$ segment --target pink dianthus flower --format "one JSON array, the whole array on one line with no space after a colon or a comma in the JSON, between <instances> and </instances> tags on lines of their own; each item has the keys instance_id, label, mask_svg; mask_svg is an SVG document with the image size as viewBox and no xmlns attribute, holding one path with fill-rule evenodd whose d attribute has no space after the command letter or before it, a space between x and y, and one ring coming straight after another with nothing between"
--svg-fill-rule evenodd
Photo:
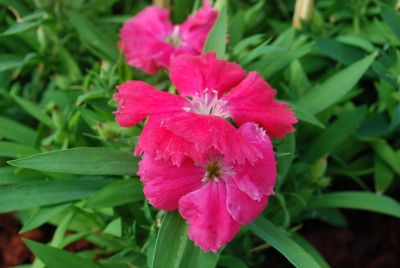
<instances>
[{"instance_id":1,"label":"pink dianthus flower","mask_svg":"<svg viewBox=\"0 0 400 268\"><path fill-rule=\"evenodd\" d=\"M169 10L154 6L148 7L126 22L124 24L120 31L121 40L118 44L123 53L128 64L142 70L147 73L152 74L158 72L160 69L169 67L171 59L181 54L197 55L201 54L207 37L218 15L217 11L212 8L208 1L204 1L203 7L199 9L196 13L188 17L187 21L180 25L173 25L170 20L170 14Z\"/></svg>"},{"instance_id":2,"label":"pink dianthus flower","mask_svg":"<svg viewBox=\"0 0 400 268\"><path fill-rule=\"evenodd\" d=\"M160 209L169 210L179 209L179 213L189 224L188 234L190 239L205 252L212 251L217 252L220 247L231 241L240 229L241 225L250 223L262 212L267 205L269 195L273 194L273 190L276 180L276 162L271 142L265 131L253 123L245 123L237 131L241 137L258 148L263 156L256 162L250 165L247 161L242 166L232 162L221 153L212 149L207 152L205 160L201 163L196 164L188 158L178 167L168 160L157 160L144 154L139 166L138 174L143 182L145 195L151 204ZM231 147L237 146L232 142Z\"/></svg>"},{"instance_id":3,"label":"pink dianthus flower","mask_svg":"<svg viewBox=\"0 0 400 268\"><path fill-rule=\"evenodd\" d=\"M129 81L117 87L119 92L114 96L118 103L118 109L116 113L116 119L120 126L130 127L150 116L142 132L135 150L136 155L145 153L150 157L156 159L172 160L173 164L180 166L188 156L197 163L204 161L205 153L211 149L215 149L231 161L242 165L246 160L254 164L262 155L257 147L250 143L238 134L237 130L227 119L231 119L239 126L247 122L253 122L264 128L270 138L283 137L289 132L294 131L293 125L297 122L292 110L284 103L275 100L276 91L269 86L257 72L246 73L240 66L235 63L217 59L214 52L199 56L179 56L172 61L170 69L170 79L176 87L179 95L160 91L141 81Z\"/></svg>"}]
</instances>

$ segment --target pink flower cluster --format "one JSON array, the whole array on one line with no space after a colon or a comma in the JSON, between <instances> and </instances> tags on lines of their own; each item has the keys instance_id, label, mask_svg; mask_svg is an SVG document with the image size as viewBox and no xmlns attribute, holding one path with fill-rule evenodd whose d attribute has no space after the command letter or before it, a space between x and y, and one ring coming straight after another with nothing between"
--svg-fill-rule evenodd
<instances>
[{"instance_id":1,"label":"pink flower cluster","mask_svg":"<svg viewBox=\"0 0 400 268\"><path fill-rule=\"evenodd\" d=\"M282 137L295 130L293 126L297 121L287 104L275 100L276 91L270 87L257 72L246 73L238 64L216 58L215 52L202 55L191 55L200 54L207 34L215 18L215 11L208 6L204 7L179 28L180 37L179 46L157 53L153 49L154 42L141 33L150 29L163 37L174 38L176 32L167 20L168 12L154 7L147 8L125 24L121 32L124 52L128 62L151 73L161 67L168 67L171 82L176 88L178 95L161 91L141 81L130 81L118 86L118 93L114 96L118 104L116 119L120 126L131 127L147 119L134 153L142 156L138 173L144 185L144 192L150 203L157 208L170 211L177 209L190 226L188 231L190 239L205 251L216 251L235 237L241 225L248 224L258 216L266 207L276 181L276 163L271 138ZM189 29L203 33L190 35Z\"/></svg>"}]
</instances>

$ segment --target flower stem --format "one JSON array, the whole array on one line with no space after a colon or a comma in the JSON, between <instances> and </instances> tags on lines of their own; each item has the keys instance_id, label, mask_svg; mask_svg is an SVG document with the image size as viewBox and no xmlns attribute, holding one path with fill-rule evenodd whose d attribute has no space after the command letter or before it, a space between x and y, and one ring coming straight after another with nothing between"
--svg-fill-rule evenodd
<instances>
[{"instance_id":1,"label":"flower stem","mask_svg":"<svg viewBox=\"0 0 400 268\"><path fill-rule=\"evenodd\" d=\"M296 1L295 12L293 18L293 26L297 29L301 29L301 20L308 21L312 18L311 17L314 5L314 0L298 0Z\"/></svg>"}]
</instances>

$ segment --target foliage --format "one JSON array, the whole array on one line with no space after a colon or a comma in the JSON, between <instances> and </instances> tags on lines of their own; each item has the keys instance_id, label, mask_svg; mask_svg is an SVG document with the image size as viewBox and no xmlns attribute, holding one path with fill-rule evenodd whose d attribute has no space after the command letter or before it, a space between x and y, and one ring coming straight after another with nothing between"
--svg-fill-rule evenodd
<instances>
[{"instance_id":1,"label":"foliage","mask_svg":"<svg viewBox=\"0 0 400 268\"><path fill-rule=\"evenodd\" d=\"M346 225L345 219L339 208L363 209L400 218L400 203L390 197L400 175L400 106L400 14L394 9L395 1L373 0L341 1L317 0L311 23L303 23L303 30L297 31L290 26L295 1L230 0L228 7L229 41L225 49L224 20L219 20L205 48L215 50L248 69L260 72L279 93L279 98L292 104L300 121L295 133L282 140L274 140L277 153L279 174L275 192L262 216L247 228L243 228L238 236L218 254L203 254L185 237L186 225L175 213L165 216L148 205L142 193L142 186L135 175L137 162L130 153L142 128L120 129L114 121L113 112L115 105L111 100L117 84L131 79L144 80L165 90L170 88L165 82L166 73L148 76L126 65L117 49L118 29L125 20L151 2L147 1L96 0L0 0L0 194L0 212L17 211L25 232L49 222L56 227L53 239L46 245L26 240L27 245L39 259L27 267L73 267L79 263L85 267L254 267L264 267L268 261L263 253L271 245L297 267L329 267L317 251L300 236L302 225L312 218L334 225ZM64 251L65 247L80 239L86 239L95 245L94 249L73 254ZM174 19L181 20L192 10L191 6L176 0L172 6ZM96 264L90 264L97 255L100 259ZM165 222L160 230L160 220Z\"/></svg>"}]
</instances>

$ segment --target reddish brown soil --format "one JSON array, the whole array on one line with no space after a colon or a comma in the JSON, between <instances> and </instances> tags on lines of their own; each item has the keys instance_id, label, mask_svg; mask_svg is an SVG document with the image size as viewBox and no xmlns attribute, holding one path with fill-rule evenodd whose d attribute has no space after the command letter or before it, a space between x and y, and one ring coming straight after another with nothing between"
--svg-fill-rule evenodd
<instances>
[{"instance_id":1,"label":"reddish brown soil","mask_svg":"<svg viewBox=\"0 0 400 268\"><path fill-rule=\"evenodd\" d=\"M349 222L348 228L333 227L318 221L309 222L305 223L305 228L302 233L321 253L332 267L373 268L395 268L400 267L400 220L392 217L367 212L353 211L346 211L346 217Z\"/></svg>"},{"instance_id":2,"label":"reddish brown soil","mask_svg":"<svg viewBox=\"0 0 400 268\"><path fill-rule=\"evenodd\" d=\"M0 214L0 268L4 268L32 261L33 260L33 256L24 244L21 238L26 238L32 240L42 240L44 236L43 231L39 230L33 230L24 234L20 235L18 233L21 226L19 222L10 214Z\"/></svg>"},{"instance_id":3,"label":"reddish brown soil","mask_svg":"<svg viewBox=\"0 0 400 268\"><path fill-rule=\"evenodd\" d=\"M366 212L353 211L345 211L349 224L348 228L333 227L318 221L307 221L301 231L302 235L308 239L320 252L326 259L333 268L396 268L400 267L400 220L392 217ZM45 242L51 234L52 230L44 229L35 230L19 236L20 223L14 218L12 214L4 214L0 216L0 268L7 268L14 265L31 262L33 257L20 238L27 238L33 240ZM270 267L293 267L282 256L272 250L267 250L267 261ZM92 245L85 241L79 241L67 248L71 251L78 251L92 248Z\"/></svg>"}]
</instances>

